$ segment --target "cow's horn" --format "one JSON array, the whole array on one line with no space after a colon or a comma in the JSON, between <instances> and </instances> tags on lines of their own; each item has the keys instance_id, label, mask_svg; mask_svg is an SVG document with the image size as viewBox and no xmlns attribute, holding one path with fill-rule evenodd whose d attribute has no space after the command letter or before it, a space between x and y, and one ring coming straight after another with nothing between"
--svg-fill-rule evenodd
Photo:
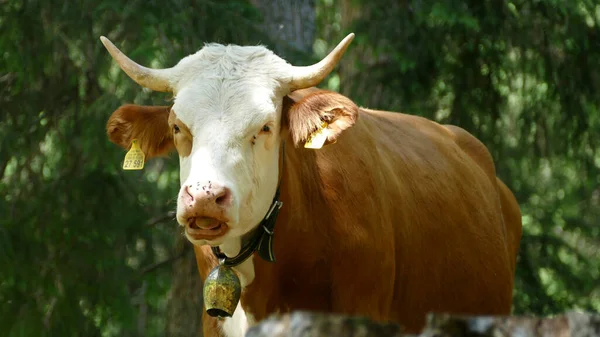
<instances>
[{"instance_id":1,"label":"cow's horn","mask_svg":"<svg viewBox=\"0 0 600 337\"><path fill-rule=\"evenodd\" d=\"M99 38L113 58L119 65L124 72L132 79L140 85L155 91L166 92L173 91L169 81L173 68L161 69L153 69L147 68L138 64L129 58L118 49L110 40L103 36Z\"/></svg>"},{"instance_id":2,"label":"cow's horn","mask_svg":"<svg viewBox=\"0 0 600 337\"><path fill-rule=\"evenodd\" d=\"M292 67L292 78L290 82L290 90L295 90L315 86L321 82L333 69L337 64L341 58L354 37L354 33L350 33L338 44L334 50L329 53L326 57L316 64L309 66L296 66Z\"/></svg>"}]
</instances>

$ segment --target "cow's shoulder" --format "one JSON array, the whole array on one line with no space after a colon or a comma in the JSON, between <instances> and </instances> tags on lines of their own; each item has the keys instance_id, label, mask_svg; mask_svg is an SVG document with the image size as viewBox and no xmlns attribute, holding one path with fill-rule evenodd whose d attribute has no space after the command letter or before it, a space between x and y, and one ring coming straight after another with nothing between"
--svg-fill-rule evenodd
<instances>
[{"instance_id":1,"label":"cow's shoulder","mask_svg":"<svg viewBox=\"0 0 600 337\"><path fill-rule=\"evenodd\" d=\"M419 116L402 113L361 108L361 114L372 116L377 120L372 123L380 125L376 128L379 132L371 132L370 137L380 137L382 142L393 143L402 151L408 153L413 153L419 156L437 157L442 153L447 157L463 157L457 153L456 149L465 154L484 171L490 181L495 181L496 173L494 161L488 149L480 140L464 129L455 125L441 124L429 119Z\"/></svg>"},{"instance_id":2,"label":"cow's shoulder","mask_svg":"<svg viewBox=\"0 0 600 337\"><path fill-rule=\"evenodd\" d=\"M469 132L458 126L446 124L441 126L450 132L452 140L483 170L492 182L496 182L496 172L493 158L488 149L483 143Z\"/></svg>"}]
</instances>

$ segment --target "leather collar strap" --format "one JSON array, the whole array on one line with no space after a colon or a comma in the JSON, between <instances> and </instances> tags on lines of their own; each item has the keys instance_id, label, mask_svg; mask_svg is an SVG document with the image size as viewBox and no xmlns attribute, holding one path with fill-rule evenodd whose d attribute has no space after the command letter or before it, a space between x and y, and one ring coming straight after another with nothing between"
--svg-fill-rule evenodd
<instances>
[{"instance_id":1,"label":"leather collar strap","mask_svg":"<svg viewBox=\"0 0 600 337\"><path fill-rule=\"evenodd\" d=\"M236 266L242 263L252 255L256 251L263 260L270 262L276 262L273 250L274 227L280 210L284 203L279 200L281 183L285 161L285 141L283 141L282 148L282 165L281 174L276 192L271 205L266 215L259 225L255 230L247 244L243 246L241 251L237 256L230 258L220 251L219 247L211 247L213 254L220 260L223 265L231 267Z\"/></svg>"}]
</instances>

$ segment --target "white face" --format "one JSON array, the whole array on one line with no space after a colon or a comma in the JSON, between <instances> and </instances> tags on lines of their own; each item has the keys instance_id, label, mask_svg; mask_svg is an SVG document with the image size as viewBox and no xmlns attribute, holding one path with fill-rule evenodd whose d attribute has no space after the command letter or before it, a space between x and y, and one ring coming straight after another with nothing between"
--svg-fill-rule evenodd
<instances>
[{"instance_id":1,"label":"white face","mask_svg":"<svg viewBox=\"0 0 600 337\"><path fill-rule=\"evenodd\" d=\"M250 73L255 63L264 64L264 59L232 65L221 59L220 64L202 65L193 77L184 72L177 88L170 122L175 130L174 135L180 158L180 177L181 187L177 200L177 221L186 228L186 237L194 244L219 245L231 239L239 238L259 224L271 205L279 179L281 110L286 88L263 72ZM237 74L218 74L219 68L232 68L243 69ZM192 62L185 59L181 62Z\"/></svg>"}]
</instances>

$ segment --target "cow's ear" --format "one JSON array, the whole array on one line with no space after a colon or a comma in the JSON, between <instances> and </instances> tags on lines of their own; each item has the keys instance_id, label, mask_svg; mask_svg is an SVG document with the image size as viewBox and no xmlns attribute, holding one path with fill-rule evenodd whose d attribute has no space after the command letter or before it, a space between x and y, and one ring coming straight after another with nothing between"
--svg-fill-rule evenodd
<instances>
[{"instance_id":1,"label":"cow's ear","mask_svg":"<svg viewBox=\"0 0 600 337\"><path fill-rule=\"evenodd\" d=\"M310 136L322 126L324 121L327 125L327 139L324 145L335 143L341 135L343 131L353 126L358 117L358 108L356 104L348 98L338 93L319 89L312 88L310 89L294 91L285 97L283 106L284 112L284 120L286 123L293 141L296 146L303 146Z\"/></svg>"},{"instance_id":2,"label":"cow's ear","mask_svg":"<svg viewBox=\"0 0 600 337\"><path fill-rule=\"evenodd\" d=\"M137 139L140 147L147 159L163 155L174 149L173 135L168 122L170 110L170 106L145 106L129 104L120 107L113 112L106 125L106 129L109 140L127 150L130 149L133 139Z\"/></svg>"}]
</instances>

